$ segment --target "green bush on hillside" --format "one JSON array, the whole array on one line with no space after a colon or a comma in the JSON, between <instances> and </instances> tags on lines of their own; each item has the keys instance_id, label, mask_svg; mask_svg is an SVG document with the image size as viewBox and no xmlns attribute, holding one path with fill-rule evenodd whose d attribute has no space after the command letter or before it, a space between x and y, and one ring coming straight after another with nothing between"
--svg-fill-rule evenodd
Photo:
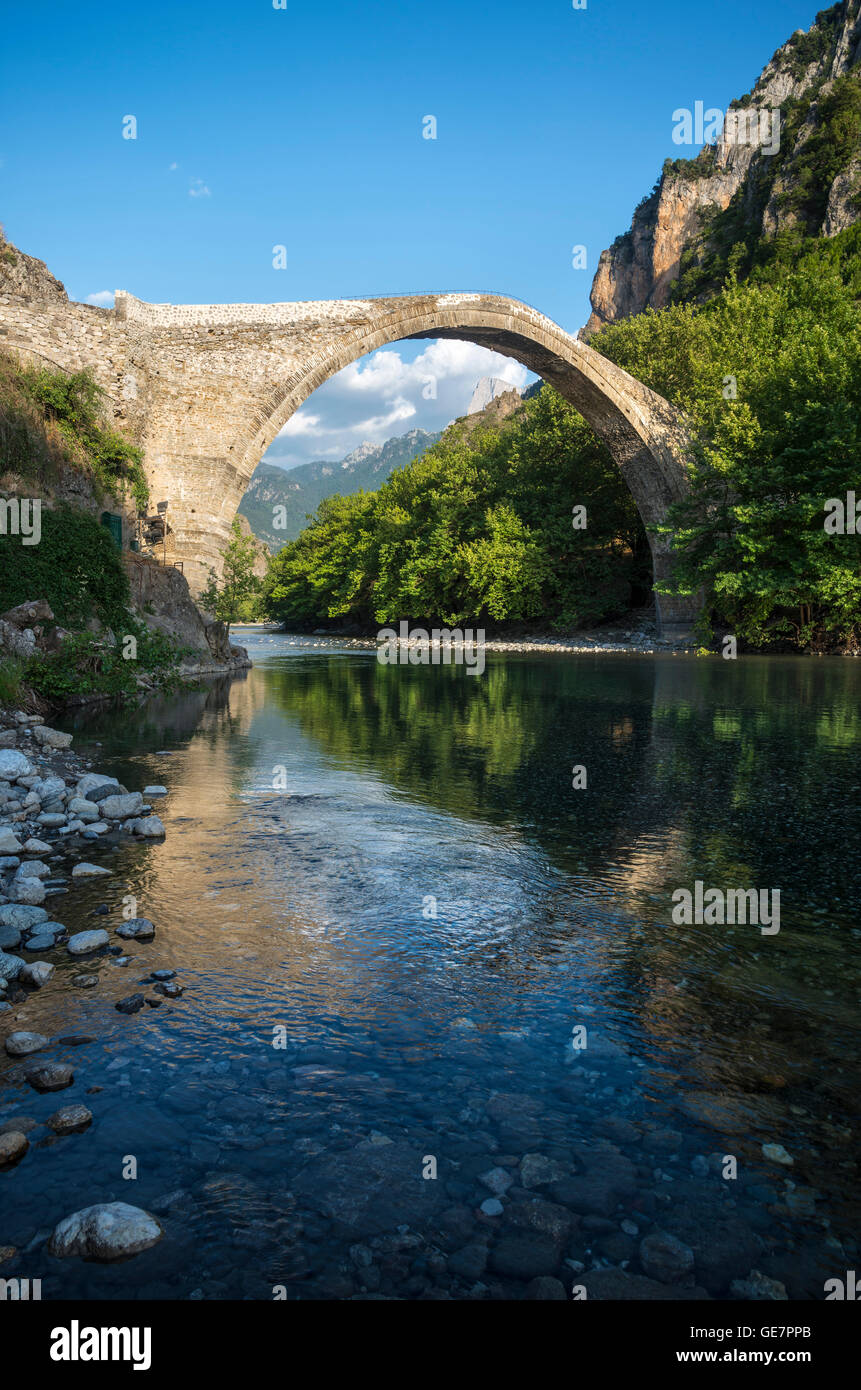
<instances>
[{"instance_id":1,"label":"green bush on hillside","mask_svg":"<svg viewBox=\"0 0 861 1390\"><path fill-rule=\"evenodd\" d=\"M84 627L93 616L106 626L123 631L128 630L129 584L120 554L109 533L93 516L67 504L61 504L53 509L41 508L41 538L38 544L25 546L19 536L0 535L0 602L3 610L36 598L44 598L50 604L58 624L71 629Z\"/></svg>"},{"instance_id":2,"label":"green bush on hillside","mask_svg":"<svg viewBox=\"0 0 861 1390\"><path fill-rule=\"evenodd\" d=\"M139 510L147 507L148 487L142 463L142 453L103 421L103 393L89 372L68 373L23 365L8 353L0 352L0 467L4 473L16 474L30 483L54 484L64 463L73 465L90 474L98 493L121 497L127 489Z\"/></svg>"}]
</instances>

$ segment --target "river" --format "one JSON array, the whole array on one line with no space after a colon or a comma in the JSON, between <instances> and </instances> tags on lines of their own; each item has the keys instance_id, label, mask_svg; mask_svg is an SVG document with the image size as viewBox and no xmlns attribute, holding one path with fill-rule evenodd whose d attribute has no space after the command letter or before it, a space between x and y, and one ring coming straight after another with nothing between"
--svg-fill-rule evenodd
<instances>
[{"instance_id":1,"label":"river","mask_svg":"<svg viewBox=\"0 0 861 1390\"><path fill-rule=\"evenodd\" d=\"M701 659L666 656L490 656L481 678L457 668L380 666L370 654L257 631L246 639L255 667L242 678L76 719L75 748L132 789L163 782L166 841L103 851L113 877L75 886L51 908L69 928L120 924L125 897L157 924L156 940L86 962L99 986L72 987L83 966L58 949L53 982L27 1002L25 1028L93 1039L50 1054L75 1063L75 1085L57 1095L34 1094L6 1059L0 1118L44 1119L61 1105L84 1101L95 1117L87 1132L58 1138L36 1127L26 1159L0 1178L0 1241L24 1252L15 1273L42 1280L42 1298L289 1298L570 1296L574 1285L630 1292L647 1276L678 1293L687 1283L718 1297L752 1272L783 1283L791 1298L823 1298L824 1281L857 1267L857 1164L852 1132L858 1109L861 858L861 664L842 659ZM57 1221L78 1208L119 1199L157 1213L166 1234L151 1250L117 1266L50 1258L43 1243ZM780 929L673 923L673 891L704 886L780 889ZM113 1008L155 967L175 970L184 995L126 1018ZM694 1262L666 1241L645 1260L641 1242L655 1233L675 1237Z\"/></svg>"}]
</instances>

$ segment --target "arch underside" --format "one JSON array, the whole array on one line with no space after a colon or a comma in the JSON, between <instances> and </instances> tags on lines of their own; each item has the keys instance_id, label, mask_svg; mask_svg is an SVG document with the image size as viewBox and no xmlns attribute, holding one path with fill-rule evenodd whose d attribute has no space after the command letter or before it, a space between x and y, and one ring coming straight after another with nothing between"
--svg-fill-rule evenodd
<instances>
[{"instance_id":1,"label":"arch underside","mask_svg":"<svg viewBox=\"0 0 861 1390\"><path fill-rule=\"evenodd\" d=\"M678 446L686 441L679 417L668 403L588 346L559 332L557 343L545 329L514 323L510 314L438 313L394 318L373 328L343 333L312 364L275 388L267 397L248 434L232 452L239 475L249 478L266 450L292 414L329 378L359 358L398 341L448 338L472 342L517 360L550 384L577 409L609 449L625 479L647 528L663 521L669 505L686 494L687 482ZM655 538L650 534L650 542L655 551Z\"/></svg>"}]
</instances>

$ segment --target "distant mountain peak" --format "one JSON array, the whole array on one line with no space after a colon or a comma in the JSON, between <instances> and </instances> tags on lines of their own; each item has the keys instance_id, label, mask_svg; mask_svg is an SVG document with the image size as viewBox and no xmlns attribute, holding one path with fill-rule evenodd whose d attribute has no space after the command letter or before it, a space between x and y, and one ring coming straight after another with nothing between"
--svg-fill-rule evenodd
<instances>
[{"instance_id":1,"label":"distant mountain peak","mask_svg":"<svg viewBox=\"0 0 861 1390\"><path fill-rule=\"evenodd\" d=\"M342 469L347 469L352 465L363 461L375 453L379 453L382 446L374 443L373 441L365 440L360 444L344 458L340 465Z\"/></svg>"},{"instance_id":2,"label":"distant mountain peak","mask_svg":"<svg viewBox=\"0 0 861 1390\"><path fill-rule=\"evenodd\" d=\"M480 379L475 388L466 413L470 415L485 409L497 396L513 391L520 395L519 389L511 383L501 378L491 377L485 377Z\"/></svg>"},{"instance_id":3,"label":"distant mountain peak","mask_svg":"<svg viewBox=\"0 0 861 1390\"><path fill-rule=\"evenodd\" d=\"M316 460L287 471L273 463L260 462L238 509L248 520L255 535L276 551L298 535L323 499L336 493L347 496L359 490L372 491L382 486L394 469L403 467L430 447L440 436L415 427L403 435L389 439L381 444L364 441L342 460ZM286 507L287 525L276 532L273 527L274 508L280 505Z\"/></svg>"}]
</instances>

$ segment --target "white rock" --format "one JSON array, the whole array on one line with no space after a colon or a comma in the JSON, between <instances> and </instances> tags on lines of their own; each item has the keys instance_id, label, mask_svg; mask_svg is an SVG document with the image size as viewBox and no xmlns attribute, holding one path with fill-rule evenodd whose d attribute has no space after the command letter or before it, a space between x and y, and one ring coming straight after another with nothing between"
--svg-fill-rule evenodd
<instances>
[{"instance_id":1,"label":"white rock","mask_svg":"<svg viewBox=\"0 0 861 1390\"><path fill-rule=\"evenodd\" d=\"M21 849L21 844L17 837L11 829L3 827L0 831L0 855L17 855Z\"/></svg>"},{"instance_id":2,"label":"white rock","mask_svg":"<svg viewBox=\"0 0 861 1390\"><path fill-rule=\"evenodd\" d=\"M21 982L37 989L42 988L51 978L55 970L54 965L44 961L37 961L24 964L19 977Z\"/></svg>"},{"instance_id":3,"label":"white rock","mask_svg":"<svg viewBox=\"0 0 861 1390\"><path fill-rule=\"evenodd\" d=\"M60 778L53 775L46 778L38 778L29 790L38 797L41 802L46 802L62 798L66 792L65 782Z\"/></svg>"},{"instance_id":4,"label":"white rock","mask_svg":"<svg viewBox=\"0 0 861 1390\"><path fill-rule=\"evenodd\" d=\"M8 889L8 897L15 903L30 905L37 905L43 902L46 896L45 887L39 878L25 877L18 878L16 875Z\"/></svg>"},{"instance_id":5,"label":"white rock","mask_svg":"<svg viewBox=\"0 0 861 1390\"><path fill-rule=\"evenodd\" d=\"M0 749L0 778L13 781L20 777L32 775L34 770L32 765L24 754L14 749Z\"/></svg>"},{"instance_id":6,"label":"white rock","mask_svg":"<svg viewBox=\"0 0 861 1390\"><path fill-rule=\"evenodd\" d=\"M17 1031L9 1035L5 1041L5 1049L8 1055L14 1057L22 1057L40 1051L49 1046L49 1039L44 1035L38 1033L26 1031Z\"/></svg>"},{"instance_id":7,"label":"white rock","mask_svg":"<svg viewBox=\"0 0 861 1390\"><path fill-rule=\"evenodd\" d=\"M79 779L76 788L76 796L87 799L90 793L100 787L108 785L116 787L120 785L117 779L100 774L88 773Z\"/></svg>"},{"instance_id":8,"label":"white rock","mask_svg":"<svg viewBox=\"0 0 861 1390\"><path fill-rule=\"evenodd\" d=\"M82 862L75 865L72 871L72 878L105 876L108 875L113 871L104 867L95 865L87 862Z\"/></svg>"},{"instance_id":9,"label":"white rock","mask_svg":"<svg viewBox=\"0 0 861 1390\"><path fill-rule=\"evenodd\" d=\"M124 939L148 940L153 938L155 934L155 926L149 919L135 918L124 922L116 929L116 935Z\"/></svg>"},{"instance_id":10,"label":"white rock","mask_svg":"<svg viewBox=\"0 0 861 1390\"><path fill-rule=\"evenodd\" d=\"M34 837L32 837L25 842L23 847L23 851L28 854L35 854L39 855L51 852L52 846L48 843Z\"/></svg>"},{"instance_id":11,"label":"white rock","mask_svg":"<svg viewBox=\"0 0 861 1390\"><path fill-rule=\"evenodd\" d=\"M23 968L23 963L19 957L12 955L0 950L0 977L7 981L17 979Z\"/></svg>"},{"instance_id":12,"label":"white rock","mask_svg":"<svg viewBox=\"0 0 861 1390\"><path fill-rule=\"evenodd\" d=\"M21 865L16 874L16 878L34 877L41 879L50 877L51 873L49 866L40 860L29 860Z\"/></svg>"},{"instance_id":13,"label":"white rock","mask_svg":"<svg viewBox=\"0 0 861 1390\"><path fill-rule=\"evenodd\" d=\"M782 1144L776 1143L767 1143L762 1145L762 1152L764 1157L770 1161L786 1166L792 1166L795 1161Z\"/></svg>"},{"instance_id":14,"label":"white rock","mask_svg":"<svg viewBox=\"0 0 861 1390\"><path fill-rule=\"evenodd\" d=\"M150 797L163 796L168 794L167 788L160 785L152 785L144 788L143 793L143 797Z\"/></svg>"},{"instance_id":15,"label":"white rock","mask_svg":"<svg viewBox=\"0 0 861 1390\"><path fill-rule=\"evenodd\" d=\"M137 819L132 822L134 835L145 838L160 838L165 836L166 832L163 824L159 817L152 815L147 817Z\"/></svg>"},{"instance_id":16,"label":"white rock","mask_svg":"<svg viewBox=\"0 0 861 1390\"><path fill-rule=\"evenodd\" d=\"M70 746L73 738L72 734L60 732L43 725L33 727L33 735L41 745L56 749L64 749Z\"/></svg>"},{"instance_id":17,"label":"white rock","mask_svg":"<svg viewBox=\"0 0 861 1390\"><path fill-rule=\"evenodd\" d=\"M138 792L109 796L100 801L99 808L101 816L110 819L123 819L136 815L141 809L143 805L143 796Z\"/></svg>"},{"instance_id":18,"label":"white rock","mask_svg":"<svg viewBox=\"0 0 861 1390\"><path fill-rule=\"evenodd\" d=\"M48 1244L49 1253L60 1258L75 1255L106 1261L128 1257L151 1247L161 1239L163 1231L159 1221L142 1209L120 1201L88 1207L72 1214L57 1225Z\"/></svg>"},{"instance_id":19,"label":"white rock","mask_svg":"<svg viewBox=\"0 0 861 1390\"><path fill-rule=\"evenodd\" d=\"M22 931L28 931L36 925L48 921L48 912L41 907L16 904L5 904L0 907L0 924L16 927Z\"/></svg>"},{"instance_id":20,"label":"white rock","mask_svg":"<svg viewBox=\"0 0 861 1390\"><path fill-rule=\"evenodd\" d=\"M70 954L81 955L96 950L109 942L109 934L103 929L93 929L74 934L67 943L67 949Z\"/></svg>"}]
</instances>

